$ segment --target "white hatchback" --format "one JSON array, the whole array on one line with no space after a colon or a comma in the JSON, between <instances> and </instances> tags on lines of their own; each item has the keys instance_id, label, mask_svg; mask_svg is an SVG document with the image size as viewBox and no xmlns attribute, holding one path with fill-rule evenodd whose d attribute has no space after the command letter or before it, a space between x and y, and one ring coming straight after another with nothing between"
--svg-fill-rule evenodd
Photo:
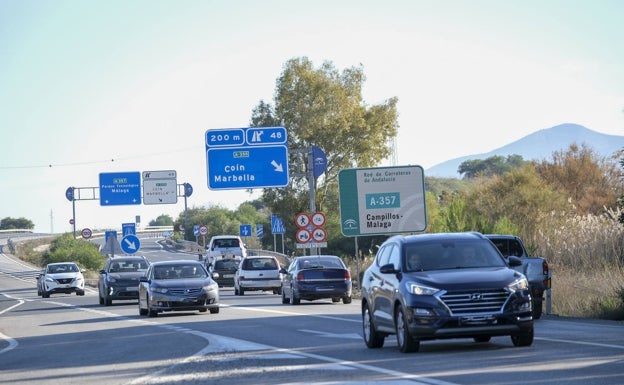
<instances>
[{"instance_id":1,"label":"white hatchback","mask_svg":"<svg viewBox=\"0 0 624 385\"><path fill-rule=\"evenodd\" d=\"M272 256L247 256L241 260L239 267L235 274L234 281L234 289L235 295L244 295L245 291L271 291L275 294L281 294L282 276L280 272L280 265L277 259Z\"/></svg>"},{"instance_id":2,"label":"white hatchback","mask_svg":"<svg viewBox=\"0 0 624 385\"><path fill-rule=\"evenodd\" d=\"M38 278L38 291L43 298L49 298L50 294L57 293L63 293L68 294L75 293L81 296L85 294L85 281L81 270L76 263L70 262L62 262L60 263L50 263Z\"/></svg>"}]
</instances>

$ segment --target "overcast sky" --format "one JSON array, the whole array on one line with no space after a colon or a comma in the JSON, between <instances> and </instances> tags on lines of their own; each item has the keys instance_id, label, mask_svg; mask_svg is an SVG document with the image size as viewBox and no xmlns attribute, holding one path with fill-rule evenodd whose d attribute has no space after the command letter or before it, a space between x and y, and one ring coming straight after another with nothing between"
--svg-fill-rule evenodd
<instances>
[{"instance_id":1,"label":"overcast sky","mask_svg":"<svg viewBox=\"0 0 624 385\"><path fill-rule=\"evenodd\" d=\"M450 159L493 150L539 130L563 123L577 123L600 133L624 135L624 2L618 0L512 1L422 1L418 0L350 1L264 1L0 0L0 208L0 217L24 217L34 222L36 231L71 232L72 204L64 197L67 187L97 187L100 173L159 170L176 170L179 183L189 182L195 190L187 202L188 207L218 204L231 208L253 197L241 190L208 190L204 136L207 129L248 127L252 110L261 99L272 103L275 84L287 59L306 56L317 66L328 60L339 70L362 64L366 78L362 95L369 106L396 96L399 100L398 165L420 165L425 169ZM162 213L176 218L185 209L182 197L177 204L102 207L97 200L76 201L77 228L117 228L139 215L143 226Z\"/></svg>"}]
</instances>

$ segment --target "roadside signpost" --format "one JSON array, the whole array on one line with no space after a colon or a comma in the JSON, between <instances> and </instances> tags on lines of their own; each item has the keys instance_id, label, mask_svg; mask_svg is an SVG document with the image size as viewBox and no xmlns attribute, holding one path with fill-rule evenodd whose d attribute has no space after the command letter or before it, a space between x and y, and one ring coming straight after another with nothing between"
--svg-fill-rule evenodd
<instances>
[{"instance_id":1,"label":"roadside signpost","mask_svg":"<svg viewBox=\"0 0 624 385\"><path fill-rule=\"evenodd\" d=\"M253 127L249 128L215 129L206 131L205 140L208 177L208 187L213 190L281 187L287 186L289 181L288 164L288 150L287 133L285 127Z\"/></svg>"},{"instance_id":2,"label":"roadside signpost","mask_svg":"<svg viewBox=\"0 0 624 385\"><path fill-rule=\"evenodd\" d=\"M128 234L123 237L121 243L121 247L123 251L127 254L133 254L137 252L140 248L140 241L138 237L136 235L132 234Z\"/></svg>"},{"instance_id":3,"label":"roadside signpost","mask_svg":"<svg viewBox=\"0 0 624 385\"><path fill-rule=\"evenodd\" d=\"M420 232L425 231L427 226L426 219L424 180L424 173L421 166L400 166L396 167L363 168L359 169L344 169L339 172L339 185L341 228L343 235L350 236Z\"/></svg>"}]
</instances>

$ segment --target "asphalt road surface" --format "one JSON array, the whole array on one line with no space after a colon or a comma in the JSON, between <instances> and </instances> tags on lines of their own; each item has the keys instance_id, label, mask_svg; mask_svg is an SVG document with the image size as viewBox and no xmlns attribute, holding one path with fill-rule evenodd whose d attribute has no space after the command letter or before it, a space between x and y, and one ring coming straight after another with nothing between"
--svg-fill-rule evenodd
<instances>
[{"instance_id":1,"label":"asphalt road surface","mask_svg":"<svg viewBox=\"0 0 624 385\"><path fill-rule=\"evenodd\" d=\"M470 339L463 339L422 342L419 353L400 354L393 336L388 337L382 349L367 349L361 336L360 300L347 305L325 301L303 302L299 305L283 305L280 296L261 292L252 292L235 297L231 288L222 288L220 314L190 312L165 313L153 318L139 316L137 301L115 301L112 306L98 305L97 289L87 291L85 296L57 294L45 299L37 296L35 280L36 268L5 254L0 254L0 384L182 384L254 384L467 384L504 385L511 384L620 385L624 383L624 323L566 319L546 315L536 322L536 339L531 347L515 348L508 337L496 337L487 343L475 343ZM196 259L196 255L166 250L153 240L144 239L140 251L151 260L172 259Z\"/></svg>"}]
</instances>

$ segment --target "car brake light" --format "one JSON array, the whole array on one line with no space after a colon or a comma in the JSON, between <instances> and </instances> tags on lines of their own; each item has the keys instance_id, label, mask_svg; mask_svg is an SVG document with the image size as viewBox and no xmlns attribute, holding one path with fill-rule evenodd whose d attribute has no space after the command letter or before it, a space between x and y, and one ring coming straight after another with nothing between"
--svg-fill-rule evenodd
<instances>
[{"instance_id":1,"label":"car brake light","mask_svg":"<svg viewBox=\"0 0 624 385\"><path fill-rule=\"evenodd\" d=\"M545 261L543 261L543 275L548 276L549 272L549 267L547 262Z\"/></svg>"},{"instance_id":2,"label":"car brake light","mask_svg":"<svg viewBox=\"0 0 624 385\"><path fill-rule=\"evenodd\" d=\"M297 279L298 281L302 281L304 280L304 276L303 272L299 272L297 275Z\"/></svg>"},{"instance_id":3,"label":"car brake light","mask_svg":"<svg viewBox=\"0 0 624 385\"><path fill-rule=\"evenodd\" d=\"M345 270L344 275L344 279L346 280L350 280L351 278L350 272L347 270Z\"/></svg>"}]
</instances>

